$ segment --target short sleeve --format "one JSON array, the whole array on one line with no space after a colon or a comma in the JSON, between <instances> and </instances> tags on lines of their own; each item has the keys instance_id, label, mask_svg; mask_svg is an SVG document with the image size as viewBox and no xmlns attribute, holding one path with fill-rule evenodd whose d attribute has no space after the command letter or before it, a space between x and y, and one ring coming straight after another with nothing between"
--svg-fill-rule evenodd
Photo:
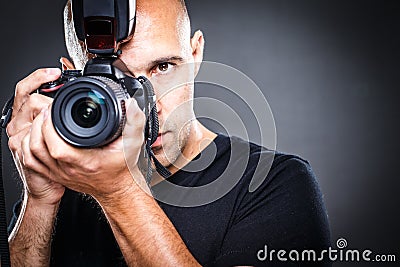
<instances>
[{"instance_id":1,"label":"short sleeve","mask_svg":"<svg viewBox=\"0 0 400 267\"><path fill-rule=\"evenodd\" d=\"M304 250L316 250L317 259L321 250L326 249L330 246L330 234L327 214L316 178L308 162L296 156L277 154L267 177L256 191L250 193L244 185L242 191L246 191L238 201L239 203L231 225L225 236L220 254L216 259L215 266L231 266L240 265L263 266L330 266L329 263L300 262L296 260L291 261L287 254L292 250L296 250L300 253ZM278 260L276 255L277 250L285 250L287 261ZM275 254L269 254L274 249Z\"/></svg>"}]
</instances>

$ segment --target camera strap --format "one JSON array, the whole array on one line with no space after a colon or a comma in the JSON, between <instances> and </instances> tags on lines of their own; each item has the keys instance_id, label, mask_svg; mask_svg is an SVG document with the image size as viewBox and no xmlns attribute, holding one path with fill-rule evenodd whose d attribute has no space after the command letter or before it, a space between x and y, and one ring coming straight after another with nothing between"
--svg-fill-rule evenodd
<instances>
[{"instance_id":1,"label":"camera strap","mask_svg":"<svg viewBox=\"0 0 400 267\"><path fill-rule=\"evenodd\" d=\"M3 171L2 136L3 130L7 125L11 119L13 102L14 102L14 95L6 103L3 109L0 124L1 128L0 129L0 243L1 267L7 267L11 266L10 261L10 256L8 238L7 224L6 211L5 194L3 178Z\"/></svg>"},{"instance_id":2,"label":"camera strap","mask_svg":"<svg viewBox=\"0 0 400 267\"><path fill-rule=\"evenodd\" d=\"M152 175L152 171L151 160L153 160L155 167L156 170L162 177L167 178L171 175L170 171L163 166L157 159L154 154L151 148L151 144L155 142L155 139L157 139L157 133L154 140L154 137L153 139L149 138L145 145L145 147L149 160L148 164L147 177L146 179L148 183L151 181ZM158 126L158 120L156 106L154 106L151 111L150 113L150 117L153 117L154 122L152 123L156 123ZM155 116L151 114L155 112Z\"/></svg>"},{"instance_id":3,"label":"camera strap","mask_svg":"<svg viewBox=\"0 0 400 267\"><path fill-rule=\"evenodd\" d=\"M159 128L159 123L158 119L156 101L154 89L150 81L144 76L137 77L145 89L146 93L147 91L149 106L149 110L145 112L148 119L145 127L147 139L145 145L145 150L148 156L147 171L146 179L149 185L152 178L152 166L151 161L153 161L156 170L163 178L167 178L171 175L170 171L161 164L157 159L152 151L151 146L156 140L158 136Z\"/></svg>"}]
</instances>

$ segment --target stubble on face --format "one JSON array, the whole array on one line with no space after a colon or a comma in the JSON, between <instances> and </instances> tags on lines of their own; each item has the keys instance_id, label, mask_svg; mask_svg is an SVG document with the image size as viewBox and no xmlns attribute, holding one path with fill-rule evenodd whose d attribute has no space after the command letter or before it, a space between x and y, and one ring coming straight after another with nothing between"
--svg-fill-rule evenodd
<instances>
[{"instance_id":1,"label":"stubble on face","mask_svg":"<svg viewBox=\"0 0 400 267\"><path fill-rule=\"evenodd\" d=\"M190 111L189 109L188 112L183 113L183 115L179 116L182 113L178 111L173 111L162 125L161 130L163 133L162 138L162 142L161 146L153 148L153 151L158 160L166 167L170 167L170 166L175 164L177 160L181 157L185 158L185 153L184 149L188 147L188 143L190 139L191 131L194 118L193 116L186 116ZM186 103L181 106L189 105Z\"/></svg>"},{"instance_id":2,"label":"stubble on face","mask_svg":"<svg viewBox=\"0 0 400 267\"><path fill-rule=\"evenodd\" d=\"M185 9L182 9L182 4L178 1L157 0L151 1L143 1L139 0L137 3L137 22L134 35L131 40L121 47L123 52L121 58L135 76L144 75L150 79L154 86L158 101L157 106L159 110L158 114L160 122L160 130L162 142L161 146L153 147L153 152L162 165L168 167L175 163L182 155L190 139L191 127L194 116L192 101L193 95L193 79L189 76L183 78L188 84L176 86L180 82L176 82L169 84L157 83L157 79L149 70L156 61L161 58L172 58L174 57L183 59L177 64L184 65L192 61L190 38L190 23ZM166 93L166 88L174 88ZM175 77L180 81L182 78Z\"/></svg>"}]
</instances>

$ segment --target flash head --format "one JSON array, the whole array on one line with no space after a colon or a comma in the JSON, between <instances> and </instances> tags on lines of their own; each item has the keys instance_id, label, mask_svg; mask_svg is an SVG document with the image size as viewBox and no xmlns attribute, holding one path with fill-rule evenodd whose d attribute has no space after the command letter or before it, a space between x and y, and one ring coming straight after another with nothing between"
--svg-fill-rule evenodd
<instances>
[{"instance_id":1,"label":"flash head","mask_svg":"<svg viewBox=\"0 0 400 267\"><path fill-rule=\"evenodd\" d=\"M102 55L112 54L116 52L117 44L128 37L133 32L135 24L136 2L135 0L72 0L72 9L74 25L77 37L81 41L85 42L88 52L95 54Z\"/></svg>"}]
</instances>

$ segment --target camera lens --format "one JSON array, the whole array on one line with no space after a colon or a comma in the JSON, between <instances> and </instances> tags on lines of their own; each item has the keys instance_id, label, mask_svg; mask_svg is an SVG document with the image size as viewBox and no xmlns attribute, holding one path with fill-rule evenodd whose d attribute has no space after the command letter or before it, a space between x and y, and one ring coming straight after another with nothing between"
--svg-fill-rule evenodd
<instances>
[{"instance_id":1,"label":"camera lens","mask_svg":"<svg viewBox=\"0 0 400 267\"><path fill-rule=\"evenodd\" d=\"M73 121L79 126L83 128L91 128L98 124L101 118L101 108L98 103L95 102L92 98L88 97L84 98L81 98L76 101L72 107L71 112Z\"/></svg>"},{"instance_id":2,"label":"camera lens","mask_svg":"<svg viewBox=\"0 0 400 267\"><path fill-rule=\"evenodd\" d=\"M122 86L116 82L105 77L99 76L94 77L89 76L78 78L65 84L58 92L53 101L52 114L53 123L56 130L64 140L78 147L97 147L112 141L120 135L125 121L125 113L124 100L128 97L124 92Z\"/></svg>"},{"instance_id":3,"label":"camera lens","mask_svg":"<svg viewBox=\"0 0 400 267\"><path fill-rule=\"evenodd\" d=\"M103 92L92 84L90 87L82 86L78 86L73 90L66 94L60 107L60 118L62 123L67 131L74 136L77 137L86 139L95 137L102 134L107 127L109 119L115 119L109 116L113 116L113 112L112 108L114 104L109 102L109 98L107 93Z\"/></svg>"}]
</instances>

